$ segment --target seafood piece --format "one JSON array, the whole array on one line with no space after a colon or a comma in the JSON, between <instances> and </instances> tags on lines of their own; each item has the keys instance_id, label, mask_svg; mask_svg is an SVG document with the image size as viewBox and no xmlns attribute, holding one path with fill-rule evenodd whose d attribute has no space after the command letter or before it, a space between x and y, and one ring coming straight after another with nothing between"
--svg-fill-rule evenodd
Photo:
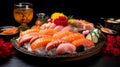
<instances>
[{"instance_id":1,"label":"seafood piece","mask_svg":"<svg viewBox=\"0 0 120 67\"><path fill-rule=\"evenodd\" d=\"M40 33L40 35L32 37L30 41L30 45L31 44L37 39L40 38L49 37L47 38L52 38L52 36L48 35L41 35Z\"/></svg>"},{"instance_id":2,"label":"seafood piece","mask_svg":"<svg viewBox=\"0 0 120 67\"><path fill-rule=\"evenodd\" d=\"M39 29L41 27L38 25L34 25L30 28L33 29Z\"/></svg>"},{"instance_id":3,"label":"seafood piece","mask_svg":"<svg viewBox=\"0 0 120 67\"><path fill-rule=\"evenodd\" d=\"M78 19L69 19L68 22L75 26L79 28L83 28L83 23Z\"/></svg>"},{"instance_id":4,"label":"seafood piece","mask_svg":"<svg viewBox=\"0 0 120 67\"><path fill-rule=\"evenodd\" d=\"M39 33L45 35L52 35L56 33L57 31L53 29L47 29L43 30L40 30Z\"/></svg>"},{"instance_id":5,"label":"seafood piece","mask_svg":"<svg viewBox=\"0 0 120 67\"><path fill-rule=\"evenodd\" d=\"M47 24L45 23L40 26L40 30L42 30L46 29L45 25Z\"/></svg>"},{"instance_id":6,"label":"seafood piece","mask_svg":"<svg viewBox=\"0 0 120 67\"><path fill-rule=\"evenodd\" d=\"M56 24L52 23L46 23L42 25L41 25L40 29L42 30L49 29L54 29L56 26Z\"/></svg>"},{"instance_id":7,"label":"seafood piece","mask_svg":"<svg viewBox=\"0 0 120 67\"><path fill-rule=\"evenodd\" d=\"M69 31L73 31L73 30L72 26L69 25L65 26L62 30L62 31L66 30Z\"/></svg>"},{"instance_id":8,"label":"seafood piece","mask_svg":"<svg viewBox=\"0 0 120 67\"><path fill-rule=\"evenodd\" d=\"M31 40L33 36L26 36L21 38L19 38L21 39L16 42L18 42L18 46L21 46L25 43L30 41L30 38Z\"/></svg>"},{"instance_id":9,"label":"seafood piece","mask_svg":"<svg viewBox=\"0 0 120 67\"><path fill-rule=\"evenodd\" d=\"M86 23L85 25L84 23L83 29L86 30L93 30L94 29L94 25L91 23Z\"/></svg>"},{"instance_id":10,"label":"seafood piece","mask_svg":"<svg viewBox=\"0 0 120 67\"><path fill-rule=\"evenodd\" d=\"M32 38L36 36L40 36L40 34L36 32L32 33L34 32L27 34L25 34L25 35L18 38L17 41L19 45L20 46L24 44L25 42L29 42Z\"/></svg>"},{"instance_id":11,"label":"seafood piece","mask_svg":"<svg viewBox=\"0 0 120 67\"><path fill-rule=\"evenodd\" d=\"M4 27L0 27L0 34L5 35L9 35L18 33L19 29L17 27L7 26L2 26Z\"/></svg>"},{"instance_id":12,"label":"seafood piece","mask_svg":"<svg viewBox=\"0 0 120 67\"><path fill-rule=\"evenodd\" d=\"M93 30L94 28L94 24L88 21L80 19L79 22L83 24L80 24L84 26L82 26L83 30Z\"/></svg>"},{"instance_id":13,"label":"seafood piece","mask_svg":"<svg viewBox=\"0 0 120 67\"><path fill-rule=\"evenodd\" d=\"M94 24L85 20L79 19L81 20L77 19L70 19L68 22L76 26L81 30L93 30L94 28Z\"/></svg>"},{"instance_id":14,"label":"seafood piece","mask_svg":"<svg viewBox=\"0 0 120 67\"><path fill-rule=\"evenodd\" d=\"M56 54L66 54L67 53L72 54L76 52L75 49L76 51L76 47L71 43L63 43L59 45L56 50Z\"/></svg>"},{"instance_id":15,"label":"seafood piece","mask_svg":"<svg viewBox=\"0 0 120 67\"><path fill-rule=\"evenodd\" d=\"M20 32L20 36L21 36L31 33L35 32L39 32L39 29L28 29L28 30Z\"/></svg>"},{"instance_id":16,"label":"seafood piece","mask_svg":"<svg viewBox=\"0 0 120 67\"><path fill-rule=\"evenodd\" d=\"M60 31L64 28L62 25L58 25L53 29L59 32Z\"/></svg>"},{"instance_id":17,"label":"seafood piece","mask_svg":"<svg viewBox=\"0 0 120 67\"><path fill-rule=\"evenodd\" d=\"M68 41L60 39L56 40L50 42L46 45L45 50L47 51L58 46L59 44L63 43L67 43Z\"/></svg>"},{"instance_id":18,"label":"seafood piece","mask_svg":"<svg viewBox=\"0 0 120 67\"><path fill-rule=\"evenodd\" d=\"M85 38L83 34L79 33L74 33L70 34L66 36L62 37L62 39L66 40L70 42L71 42L78 39Z\"/></svg>"},{"instance_id":19,"label":"seafood piece","mask_svg":"<svg viewBox=\"0 0 120 67\"><path fill-rule=\"evenodd\" d=\"M61 31L59 32L58 32L53 35L53 39L60 39L65 36L73 33L74 32L66 31Z\"/></svg>"},{"instance_id":20,"label":"seafood piece","mask_svg":"<svg viewBox=\"0 0 120 67\"><path fill-rule=\"evenodd\" d=\"M36 50L36 49L41 47L45 47L47 44L48 43L52 41L52 38L44 37L43 38L39 38L34 41L30 46L30 47L32 51Z\"/></svg>"},{"instance_id":21,"label":"seafood piece","mask_svg":"<svg viewBox=\"0 0 120 67\"><path fill-rule=\"evenodd\" d=\"M92 48L90 47L95 47L95 46L94 42L88 39L84 38L76 40L75 39L72 43L73 45L77 47L81 45L82 45L87 49Z\"/></svg>"},{"instance_id":22,"label":"seafood piece","mask_svg":"<svg viewBox=\"0 0 120 67\"><path fill-rule=\"evenodd\" d=\"M41 25L40 29L45 30L43 29L48 29L51 24L52 23L46 23L42 25Z\"/></svg>"},{"instance_id":23,"label":"seafood piece","mask_svg":"<svg viewBox=\"0 0 120 67\"><path fill-rule=\"evenodd\" d=\"M119 32L116 31L105 27L103 27L99 29L101 30L101 31L105 33L111 34L115 34Z\"/></svg>"},{"instance_id":24,"label":"seafood piece","mask_svg":"<svg viewBox=\"0 0 120 67\"><path fill-rule=\"evenodd\" d=\"M50 29L54 29L56 26L56 24L52 23L51 23L49 27Z\"/></svg>"}]
</instances>

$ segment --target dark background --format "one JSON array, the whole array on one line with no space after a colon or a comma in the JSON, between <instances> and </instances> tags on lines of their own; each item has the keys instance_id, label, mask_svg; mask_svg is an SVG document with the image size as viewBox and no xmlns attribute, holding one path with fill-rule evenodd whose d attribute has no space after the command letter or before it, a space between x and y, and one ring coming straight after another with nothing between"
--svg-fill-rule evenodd
<instances>
[{"instance_id":1,"label":"dark background","mask_svg":"<svg viewBox=\"0 0 120 67\"><path fill-rule=\"evenodd\" d=\"M107 2L100 0L102 1L95 0L97 1L87 0L3 0L2 2L1 0L0 9L1 7L0 14L0 26L7 25L16 25L16 26L20 24L16 23L16 22L13 17L13 7L14 3L21 2L29 2L33 3L34 13L34 17L32 21L31 20L31 24L34 24L35 21L37 17L36 18L36 13L43 12L47 14L45 15L50 15L54 12L62 12L67 15L73 15L74 18L83 19L87 19L87 20L95 23L99 22L100 18L100 17L104 17L106 18L111 17L115 17L119 18L120 16L119 12L120 12L119 8L119 4L118 3L120 2L112 1L105 1Z\"/></svg>"},{"instance_id":2,"label":"dark background","mask_svg":"<svg viewBox=\"0 0 120 67\"><path fill-rule=\"evenodd\" d=\"M37 18L35 14L41 12L43 12L47 14L45 15L50 15L54 12L62 12L67 15L74 15L75 18L81 19L81 18L85 19L94 23L101 22L103 21L100 21L100 17L104 17L106 18L113 17L120 18L119 2L113 1L107 1L107 2L100 0L101 1L97 0L95 1L89 0L85 1L87 0L2 0L0 3L0 26L7 25L13 25L18 26L19 24L14 20L13 13L13 8L14 3L26 1L26 2L30 2L33 3L34 9L34 17L32 21L31 20L31 24L35 24L34 23L36 19ZM107 55L107 56L100 53L92 57L84 60L79 60L74 62L69 63L69 62L66 64L65 62L66 65L71 64L75 64L77 66L92 67L120 67L120 57L116 57ZM40 62L38 61L30 60L32 59L30 56L30 58L24 54L18 53L17 51L18 55L14 56L5 62L1 64L0 62L0 67L40 67L42 63L42 65L48 65L48 64L41 60ZM54 63L53 63L52 66L56 64ZM59 65L62 65L60 62ZM23 56L25 57L21 56L22 55L25 55ZM21 54L20 56L19 54ZM29 58L26 58L27 57Z\"/></svg>"}]
</instances>

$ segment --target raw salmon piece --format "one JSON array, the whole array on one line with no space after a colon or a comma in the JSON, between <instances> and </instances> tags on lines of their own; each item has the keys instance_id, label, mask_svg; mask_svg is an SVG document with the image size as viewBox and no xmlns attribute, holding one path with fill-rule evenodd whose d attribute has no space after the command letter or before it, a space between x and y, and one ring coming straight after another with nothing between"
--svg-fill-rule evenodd
<instances>
[{"instance_id":1,"label":"raw salmon piece","mask_svg":"<svg viewBox=\"0 0 120 67\"><path fill-rule=\"evenodd\" d=\"M88 39L84 38L80 39L79 39L72 42L72 44L76 46L77 47L80 45L82 45L86 48L94 47L95 46L94 42Z\"/></svg>"},{"instance_id":2,"label":"raw salmon piece","mask_svg":"<svg viewBox=\"0 0 120 67\"><path fill-rule=\"evenodd\" d=\"M33 43L36 39L41 38L45 38L43 37L48 38L46 37L51 38L53 37L49 35L41 35L40 33L40 35L32 37L30 41L30 44Z\"/></svg>"},{"instance_id":3,"label":"raw salmon piece","mask_svg":"<svg viewBox=\"0 0 120 67\"><path fill-rule=\"evenodd\" d=\"M40 34L36 32L31 32L33 33L26 34L22 36L21 36L17 39L20 39L16 41L19 43L19 46L23 45L25 42L29 42L33 37L37 36L41 35Z\"/></svg>"},{"instance_id":4,"label":"raw salmon piece","mask_svg":"<svg viewBox=\"0 0 120 67\"><path fill-rule=\"evenodd\" d=\"M43 30L40 30L39 33L45 35L52 35L56 33L57 31L53 29L47 29Z\"/></svg>"},{"instance_id":5,"label":"raw salmon piece","mask_svg":"<svg viewBox=\"0 0 120 67\"><path fill-rule=\"evenodd\" d=\"M50 42L46 45L45 50L47 51L58 46L59 44L63 43L67 43L68 41L60 39L56 40Z\"/></svg>"},{"instance_id":6,"label":"raw salmon piece","mask_svg":"<svg viewBox=\"0 0 120 67\"><path fill-rule=\"evenodd\" d=\"M73 34L69 34L66 36L62 37L62 39L66 40L70 42L71 42L77 39L85 38L83 34L79 33L71 33Z\"/></svg>"},{"instance_id":7,"label":"raw salmon piece","mask_svg":"<svg viewBox=\"0 0 120 67\"><path fill-rule=\"evenodd\" d=\"M32 50L32 51L36 50L36 49L41 47L45 47L47 44L48 43L52 41L52 38L45 37L43 38L39 38L34 41L30 46L30 47Z\"/></svg>"},{"instance_id":8,"label":"raw salmon piece","mask_svg":"<svg viewBox=\"0 0 120 67\"><path fill-rule=\"evenodd\" d=\"M39 32L39 29L29 29L25 31L22 31L20 32L20 36L23 36L27 34L35 32Z\"/></svg>"},{"instance_id":9,"label":"raw salmon piece","mask_svg":"<svg viewBox=\"0 0 120 67\"><path fill-rule=\"evenodd\" d=\"M56 33L53 35L54 40L55 39L56 41L56 39L60 39L65 36L73 33L69 31L61 31Z\"/></svg>"}]
</instances>

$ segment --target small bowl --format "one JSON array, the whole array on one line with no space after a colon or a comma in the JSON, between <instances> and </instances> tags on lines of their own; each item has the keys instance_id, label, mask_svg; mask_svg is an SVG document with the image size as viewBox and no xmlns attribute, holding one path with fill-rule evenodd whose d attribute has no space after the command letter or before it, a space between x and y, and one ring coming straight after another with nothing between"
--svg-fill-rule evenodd
<instances>
[{"instance_id":1,"label":"small bowl","mask_svg":"<svg viewBox=\"0 0 120 67\"><path fill-rule=\"evenodd\" d=\"M120 32L120 18L109 18L105 20L105 27L109 28L118 32L119 34Z\"/></svg>"},{"instance_id":2,"label":"small bowl","mask_svg":"<svg viewBox=\"0 0 120 67\"><path fill-rule=\"evenodd\" d=\"M10 38L14 37L18 35L19 35L19 28L15 26L1 26L0 29L0 38L3 38L7 40L10 40Z\"/></svg>"}]
</instances>

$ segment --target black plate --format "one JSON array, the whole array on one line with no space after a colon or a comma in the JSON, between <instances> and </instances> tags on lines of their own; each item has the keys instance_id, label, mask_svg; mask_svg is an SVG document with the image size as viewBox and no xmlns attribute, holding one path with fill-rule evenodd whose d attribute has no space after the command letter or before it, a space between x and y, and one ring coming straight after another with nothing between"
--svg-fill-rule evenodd
<instances>
[{"instance_id":1,"label":"black plate","mask_svg":"<svg viewBox=\"0 0 120 67\"><path fill-rule=\"evenodd\" d=\"M7 36L12 35L14 35L18 33L19 32L19 28L18 31L16 33L12 34L2 34L1 32L2 32L9 28L13 28L13 27L17 28L19 27L11 26L1 26L0 29L0 34L2 36L9 35Z\"/></svg>"},{"instance_id":2,"label":"black plate","mask_svg":"<svg viewBox=\"0 0 120 67\"><path fill-rule=\"evenodd\" d=\"M19 31L20 32L18 28L18 31L16 33L12 34L2 34L1 32L2 32L7 29L10 28L14 27L19 28L15 26L1 26L0 29L0 34L0 38L4 38L7 42L8 41L12 38L19 35Z\"/></svg>"},{"instance_id":3,"label":"black plate","mask_svg":"<svg viewBox=\"0 0 120 67\"><path fill-rule=\"evenodd\" d=\"M40 57L45 58L56 59L62 61L71 61L84 59L92 56L96 54L101 51L101 49L105 43L106 38L105 38L104 34L103 37L99 43L97 43L95 47L82 52L80 52L73 54L57 55L53 55L55 56L49 55L42 55L34 52L30 52L24 48L23 47L19 47L17 41L15 40L12 41L14 47L19 51L25 54L30 55L35 57L39 57L42 58Z\"/></svg>"}]
</instances>

